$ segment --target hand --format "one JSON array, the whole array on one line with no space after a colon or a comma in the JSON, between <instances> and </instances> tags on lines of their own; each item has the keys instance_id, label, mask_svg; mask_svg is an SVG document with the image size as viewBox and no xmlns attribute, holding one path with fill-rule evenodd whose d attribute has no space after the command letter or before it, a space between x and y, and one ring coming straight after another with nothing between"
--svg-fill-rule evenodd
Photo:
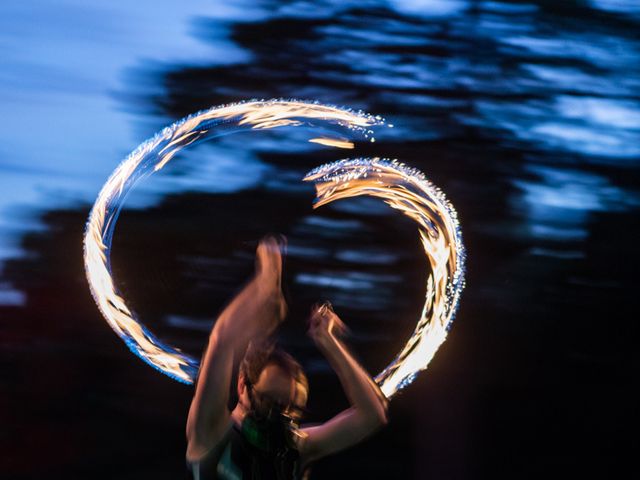
<instances>
[{"instance_id":1,"label":"hand","mask_svg":"<svg viewBox=\"0 0 640 480\"><path fill-rule=\"evenodd\" d=\"M278 324L283 321L288 311L288 307L282 292L281 283L283 260L283 256L286 250L287 240L285 236L280 234L276 235L272 234L268 234L261 239L256 250L256 275L254 280L257 285L258 291L268 299L266 303L274 309Z\"/></svg>"},{"instance_id":2,"label":"hand","mask_svg":"<svg viewBox=\"0 0 640 480\"><path fill-rule=\"evenodd\" d=\"M260 240L256 250L255 270L257 276L262 276L266 279L271 278L279 287L282 270L283 256L286 252L287 238L283 235L267 234Z\"/></svg>"},{"instance_id":3,"label":"hand","mask_svg":"<svg viewBox=\"0 0 640 480\"><path fill-rule=\"evenodd\" d=\"M309 321L309 325L308 334L318 346L326 346L336 341L340 337L344 335L348 332L348 328L333 310L329 301L322 304L317 303L312 306Z\"/></svg>"},{"instance_id":4,"label":"hand","mask_svg":"<svg viewBox=\"0 0 640 480\"><path fill-rule=\"evenodd\" d=\"M222 337L229 341L235 338L241 338L246 341L258 338L265 338L272 334L279 324L283 322L288 310L287 304L281 289L282 259L283 250L286 243L285 237L269 235L262 238L256 250L256 274L236 296L218 317L215 330L218 337Z\"/></svg>"}]
</instances>

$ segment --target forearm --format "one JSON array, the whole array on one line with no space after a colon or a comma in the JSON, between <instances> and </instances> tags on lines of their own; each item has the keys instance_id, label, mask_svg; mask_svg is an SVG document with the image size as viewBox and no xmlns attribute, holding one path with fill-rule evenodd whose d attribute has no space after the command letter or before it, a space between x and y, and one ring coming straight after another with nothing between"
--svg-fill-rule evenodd
<instances>
[{"instance_id":1,"label":"forearm","mask_svg":"<svg viewBox=\"0 0 640 480\"><path fill-rule=\"evenodd\" d=\"M301 449L302 464L307 464L327 455L344 449L361 441L387 422L387 400L373 380L356 360L334 332L344 332L346 327L328 304L312 307L310 321L309 334L334 369L352 406L323 424L303 428L304 438Z\"/></svg>"},{"instance_id":2,"label":"forearm","mask_svg":"<svg viewBox=\"0 0 640 480\"><path fill-rule=\"evenodd\" d=\"M243 352L251 340L260 334L259 326L265 323L260 321L260 317L271 313L269 306L272 296L268 290L261 284L259 277L254 277L233 299L224 309L218 317L210 335L210 341L215 338L236 352Z\"/></svg>"},{"instance_id":3,"label":"forearm","mask_svg":"<svg viewBox=\"0 0 640 480\"><path fill-rule=\"evenodd\" d=\"M336 373L351 405L363 415L378 422L386 422L387 401L377 385L365 370L353 357L344 343L334 337L333 340L323 344L320 348L323 353Z\"/></svg>"},{"instance_id":4,"label":"forearm","mask_svg":"<svg viewBox=\"0 0 640 480\"><path fill-rule=\"evenodd\" d=\"M202 358L193 400L190 408L187 426L187 436L191 433L207 432L228 414L228 406L230 386L233 370L234 360L243 355L250 340L260 336L260 316L271 314L269 307L269 296L254 277L220 314L209 336L209 341Z\"/></svg>"},{"instance_id":5,"label":"forearm","mask_svg":"<svg viewBox=\"0 0 640 480\"><path fill-rule=\"evenodd\" d=\"M198 375L195 392L190 406L187 423L187 436L207 434L209 429L216 424L216 418L226 413L229 396L229 389L232 375L234 354L233 346L228 344L215 334L214 329L202 359Z\"/></svg>"}]
</instances>

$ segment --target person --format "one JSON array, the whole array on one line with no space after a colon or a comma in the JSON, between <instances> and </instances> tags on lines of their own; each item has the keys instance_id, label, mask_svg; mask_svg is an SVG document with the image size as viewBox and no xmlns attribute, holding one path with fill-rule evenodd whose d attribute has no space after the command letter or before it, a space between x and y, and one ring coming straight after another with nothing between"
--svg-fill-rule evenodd
<instances>
[{"instance_id":1,"label":"person","mask_svg":"<svg viewBox=\"0 0 640 480\"><path fill-rule=\"evenodd\" d=\"M186 461L189 474L194 480L263 479L287 480L308 478L311 464L321 458L356 444L387 423L387 400L373 380L355 360L340 338L347 328L328 303L311 307L308 334L336 372L351 406L326 422L316 425L300 425L308 397L308 383L302 367L292 356L275 346L271 336L287 314L287 305L281 290L282 260L285 238L270 235L262 238L256 250L255 275L222 311L212 329L198 374L194 396L189 410L186 428L187 446ZM233 410L228 408L233 367L241 358L236 389L238 400Z\"/></svg>"}]
</instances>

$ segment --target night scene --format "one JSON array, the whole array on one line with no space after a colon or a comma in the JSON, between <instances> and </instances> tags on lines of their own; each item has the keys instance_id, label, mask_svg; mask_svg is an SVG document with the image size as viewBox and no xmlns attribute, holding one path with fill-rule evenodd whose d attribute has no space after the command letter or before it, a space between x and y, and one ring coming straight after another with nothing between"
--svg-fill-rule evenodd
<instances>
[{"instance_id":1,"label":"night scene","mask_svg":"<svg viewBox=\"0 0 640 480\"><path fill-rule=\"evenodd\" d=\"M640 264L640 1L636 0L330 0L58 1L31 0L0 3L0 397L0 478L10 480L54 479L253 480L373 479L450 480L510 478L614 479L632 476L639 452L636 384L640 374L636 269Z\"/></svg>"}]
</instances>

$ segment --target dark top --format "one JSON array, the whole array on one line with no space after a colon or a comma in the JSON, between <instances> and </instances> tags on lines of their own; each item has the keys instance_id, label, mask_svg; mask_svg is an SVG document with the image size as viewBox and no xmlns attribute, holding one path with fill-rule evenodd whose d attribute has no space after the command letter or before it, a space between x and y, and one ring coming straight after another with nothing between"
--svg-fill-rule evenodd
<instances>
[{"instance_id":1,"label":"dark top","mask_svg":"<svg viewBox=\"0 0 640 480\"><path fill-rule=\"evenodd\" d=\"M195 480L303 480L307 477L306 473L300 472L299 454L297 450L291 449L274 454L262 451L253 445L244 437L240 428L232 421L220 442L205 454L199 461L193 462L187 461L187 469L189 473L189 478Z\"/></svg>"}]
</instances>

